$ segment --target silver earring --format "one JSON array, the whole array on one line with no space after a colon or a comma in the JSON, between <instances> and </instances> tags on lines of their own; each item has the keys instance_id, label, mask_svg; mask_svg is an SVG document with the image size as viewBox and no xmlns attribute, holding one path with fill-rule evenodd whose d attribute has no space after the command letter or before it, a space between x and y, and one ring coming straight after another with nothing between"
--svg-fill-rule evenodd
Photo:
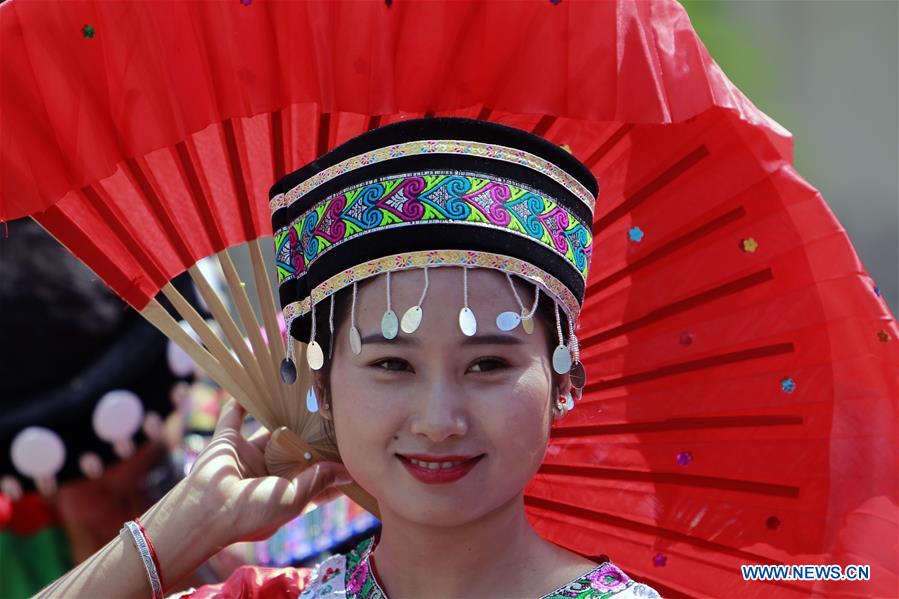
<instances>
[{"instance_id":1,"label":"silver earring","mask_svg":"<svg viewBox=\"0 0 899 599\"><path fill-rule=\"evenodd\" d=\"M556 420L563 418L567 414L567 410L566 405L562 398L558 397L554 403L553 410L553 415Z\"/></svg>"}]
</instances>

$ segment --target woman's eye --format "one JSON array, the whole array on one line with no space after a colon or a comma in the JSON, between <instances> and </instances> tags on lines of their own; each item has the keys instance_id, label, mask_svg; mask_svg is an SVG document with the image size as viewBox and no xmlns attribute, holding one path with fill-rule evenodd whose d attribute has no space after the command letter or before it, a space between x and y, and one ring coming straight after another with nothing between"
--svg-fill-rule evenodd
<instances>
[{"instance_id":1,"label":"woman's eye","mask_svg":"<svg viewBox=\"0 0 899 599\"><path fill-rule=\"evenodd\" d=\"M506 365L505 361L495 358L487 358L476 361L469 370L476 372L487 372L497 370L505 367Z\"/></svg>"},{"instance_id":2,"label":"woman's eye","mask_svg":"<svg viewBox=\"0 0 899 599\"><path fill-rule=\"evenodd\" d=\"M404 360L396 358L388 358L379 361L373 364L373 367L384 370L391 371L399 371L412 370L408 363Z\"/></svg>"}]
</instances>

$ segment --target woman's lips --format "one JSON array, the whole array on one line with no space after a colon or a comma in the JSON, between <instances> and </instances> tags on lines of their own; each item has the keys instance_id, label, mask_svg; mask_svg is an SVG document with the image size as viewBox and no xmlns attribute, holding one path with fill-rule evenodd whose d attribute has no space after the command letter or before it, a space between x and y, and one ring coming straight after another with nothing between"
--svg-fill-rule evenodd
<instances>
[{"instance_id":1,"label":"woman's lips","mask_svg":"<svg viewBox=\"0 0 899 599\"><path fill-rule=\"evenodd\" d=\"M453 482L460 479L469 473L484 455L471 457L463 456L442 456L438 457L417 455L403 455L397 454L398 458L410 474L418 480L426 484L443 484ZM460 462L446 467L444 464ZM435 468L433 464L439 464Z\"/></svg>"}]
</instances>

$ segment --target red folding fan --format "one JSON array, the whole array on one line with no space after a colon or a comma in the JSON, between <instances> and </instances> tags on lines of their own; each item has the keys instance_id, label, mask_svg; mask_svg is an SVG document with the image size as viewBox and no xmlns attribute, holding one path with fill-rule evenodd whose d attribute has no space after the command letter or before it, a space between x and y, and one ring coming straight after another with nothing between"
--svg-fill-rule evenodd
<instances>
[{"instance_id":1,"label":"red folding fan","mask_svg":"<svg viewBox=\"0 0 899 599\"><path fill-rule=\"evenodd\" d=\"M32 215L135 307L188 349L268 427L287 426L325 452L303 428L308 422L299 388L283 388L274 372L283 353L260 244L271 244L266 190L276 179L359 132L403 118L433 115L473 116L524 128L566 146L592 169L600 184L593 262L579 334L589 379L582 403L556 427L545 463L525 494L530 516L541 535L585 555L608 554L626 570L670 596L896 595L899 591L897 536L897 399L899 388L898 328L840 226L817 192L793 170L791 135L753 106L712 62L680 6L670 1L379 2L99 2L31 3L14 0L0 5L0 219ZM185 309L206 347L195 344L162 314L154 297L160 291L184 309L168 282L185 269L193 274L225 334L221 340ZM871 564L870 582L743 582L740 564ZM268 342L264 341L226 248L249 243ZM239 314L236 323L205 286L195 262L209 254L220 257Z\"/></svg>"}]
</instances>

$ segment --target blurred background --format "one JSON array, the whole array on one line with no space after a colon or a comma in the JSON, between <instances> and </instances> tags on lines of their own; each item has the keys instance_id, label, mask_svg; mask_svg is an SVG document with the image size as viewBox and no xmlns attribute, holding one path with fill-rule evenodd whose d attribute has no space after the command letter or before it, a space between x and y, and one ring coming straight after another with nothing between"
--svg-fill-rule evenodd
<instances>
[{"instance_id":1,"label":"blurred background","mask_svg":"<svg viewBox=\"0 0 899 599\"><path fill-rule=\"evenodd\" d=\"M795 165L801 175L822 193L823 197L847 231L857 251L894 314L899 313L899 101L899 2L892 0L773 0L682 0L694 26L716 62L753 103L795 135Z\"/></svg>"}]
</instances>

